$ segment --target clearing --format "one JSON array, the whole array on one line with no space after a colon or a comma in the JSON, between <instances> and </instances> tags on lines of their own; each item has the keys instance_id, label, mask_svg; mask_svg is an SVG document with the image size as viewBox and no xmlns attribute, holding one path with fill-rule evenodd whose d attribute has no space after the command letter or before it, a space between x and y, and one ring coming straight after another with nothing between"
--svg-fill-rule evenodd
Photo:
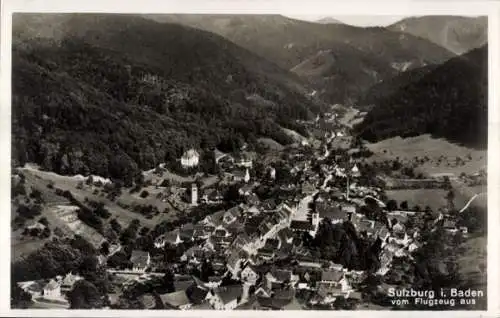
<instances>
[{"instance_id":1,"label":"clearing","mask_svg":"<svg viewBox=\"0 0 500 318\"><path fill-rule=\"evenodd\" d=\"M448 191L441 189L404 189L400 190L391 190L385 191L389 199L393 199L397 201L399 206L400 202L407 201L410 208L412 208L416 205L419 205L422 210L427 206L431 207L432 211L436 211L440 208L446 207L447 203L446 198Z\"/></svg>"},{"instance_id":2,"label":"clearing","mask_svg":"<svg viewBox=\"0 0 500 318\"><path fill-rule=\"evenodd\" d=\"M442 139L433 138L428 134L407 138L396 137L384 140L377 143L367 144L367 146L374 154L369 160L379 161L386 160L392 160L399 156L400 161L407 162L412 161L414 157L424 158L426 155L430 160L419 166L418 170L428 175L444 173L451 173L457 176L462 172L469 173L475 173L486 167L487 154L487 150L477 150L457 145ZM464 165L456 165L455 163L457 156L466 162ZM442 158L441 162L438 161L441 156Z\"/></svg>"}]
</instances>

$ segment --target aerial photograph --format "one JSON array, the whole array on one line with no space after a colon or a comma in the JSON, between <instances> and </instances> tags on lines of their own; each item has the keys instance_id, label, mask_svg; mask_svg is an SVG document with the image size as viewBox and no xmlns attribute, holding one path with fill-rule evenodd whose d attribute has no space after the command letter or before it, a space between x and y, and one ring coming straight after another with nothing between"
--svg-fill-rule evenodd
<instances>
[{"instance_id":1,"label":"aerial photograph","mask_svg":"<svg viewBox=\"0 0 500 318\"><path fill-rule=\"evenodd\" d=\"M294 16L271 14L151 14L85 13L17 13L12 14L10 256L10 309L195 310L388 310L487 310L487 297L488 17L447 15L417 16Z\"/></svg>"}]
</instances>

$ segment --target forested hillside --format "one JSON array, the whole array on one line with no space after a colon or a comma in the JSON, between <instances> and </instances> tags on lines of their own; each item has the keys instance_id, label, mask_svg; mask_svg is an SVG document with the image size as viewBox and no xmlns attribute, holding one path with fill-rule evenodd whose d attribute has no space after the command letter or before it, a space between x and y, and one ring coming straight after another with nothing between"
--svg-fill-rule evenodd
<instances>
[{"instance_id":1,"label":"forested hillside","mask_svg":"<svg viewBox=\"0 0 500 318\"><path fill-rule=\"evenodd\" d=\"M354 103L368 87L380 81L397 75L403 70L411 69L430 64L439 64L455 56L453 53L425 39L409 34L391 31L381 27L366 28L356 27L344 24L323 24L297 20L278 15L145 15L156 21L183 24L210 31L223 36L233 42L297 74L311 83L323 99L331 103Z\"/></svg>"},{"instance_id":2,"label":"forested hillside","mask_svg":"<svg viewBox=\"0 0 500 318\"><path fill-rule=\"evenodd\" d=\"M448 16L425 16L421 17L413 17L404 19L388 27L391 30L411 34L426 39L443 47L457 54L462 54L475 48L478 48L486 44L488 39L488 17L484 16L478 17Z\"/></svg>"},{"instance_id":3,"label":"forested hillside","mask_svg":"<svg viewBox=\"0 0 500 318\"><path fill-rule=\"evenodd\" d=\"M56 15L47 20L56 28L64 27L65 33L47 32L48 26L43 24L43 33L36 33L36 26L44 22L31 16L15 15L13 55L13 105L12 134L14 164L34 162L49 170L65 174L92 173L129 181L142 169L148 169L161 162L175 161L187 147L210 149L217 146L226 151L236 150L245 140L252 144L260 136L270 137L283 144L291 142L279 125L293 128L296 119L311 117L320 107L305 97L308 90L296 76L214 34L178 25L161 24L135 16L81 14L60 16ZM258 95L261 99L249 98Z\"/></svg>"},{"instance_id":4,"label":"forested hillside","mask_svg":"<svg viewBox=\"0 0 500 318\"><path fill-rule=\"evenodd\" d=\"M449 61L438 67L415 82L411 83L392 94L379 100L360 125L355 128L364 139L375 141L395 136L408 137L427 133L469 146L483 148L487 146L488 115L488 62L488 49L487 45Z\"/></svg>"},{"instance_id":5,"label":"forested hillside","mask_svg":"<svg viewBox=\"0 0 500 318\"><path fill-rule=\"evenodd\" d=\"M416 82L439 66L439 65L433 64L406 71L398 75L380 82L370 87L357 102L357 108L363 110L369 110L381 100L395 93L399 90L414 82Z\"/></svg>"}]
</instances>

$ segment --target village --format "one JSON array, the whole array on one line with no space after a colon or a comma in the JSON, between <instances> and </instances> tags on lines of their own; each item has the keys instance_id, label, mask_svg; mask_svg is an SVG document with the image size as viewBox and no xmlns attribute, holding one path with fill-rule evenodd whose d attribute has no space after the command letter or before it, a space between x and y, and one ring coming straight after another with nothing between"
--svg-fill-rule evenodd
<instances>
[{"instance_id":1,"label":"village","mask_svg":"<svg viewBox=\"0 0 500 318\"><path fill-rule=\"evenodd\" d=\"M285 310L356 308L363 305L363 294L359 287L368 275L388 276L394 259L408 257L426 243L416 226L409 227L409 219L425 218L430 225L451 235L467 236L467 227L457 225L456 215L448 214L445 208L438 213L389 206L379 179L364 175L361 158L352 155L361 151L362 146L355 144L347 126L340 124L333 113L328 113L304 124L313 132L313 137L299 141L292 147L273 157L263 158L243 148L240 154L228 154L214 149L213 160L218 170L218 182L205 183L193 182L189 185L162 187L162 178L151 185L164 190L165 195L156 197L160 200L171 202L181 212L224 204L234 205L159 234L155 239L150 249L135 249L130 252L130 259L125 262L111 261L125 248L118 243L109 248L108 253L99 255L99 263L106 268L113 292L108 294L108 308L123 308L124 299L136 298L133 302L137 308L154 309L173 309L238 310L242 309ZM76 273L71 273L41 281L18 282L18 286L47 308L65 308L69 305L66 296L74 284L83 278ZM372 265L354 265L343 256L344 244L334 253L334 257L325 260L318 247L326 230L350 233L346 237L371 247L379 261ZM195 169L201 162L198 149L188 149L179 160L183 170ZM155 290L155 284L168 276L172 287L167 292ZM222 184L234 190L231 199L218 188ZM137 292L139 286L150 286L142 292Z\"/></svg>"}]
</instances>

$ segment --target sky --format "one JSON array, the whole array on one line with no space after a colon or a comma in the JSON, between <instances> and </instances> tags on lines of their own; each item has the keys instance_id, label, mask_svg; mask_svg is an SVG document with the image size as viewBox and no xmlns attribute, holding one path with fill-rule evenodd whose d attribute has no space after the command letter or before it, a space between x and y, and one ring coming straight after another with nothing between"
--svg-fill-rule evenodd
<instances>
[{"instance_id":1,"label":"sky","mask_svg":"<svg viewBox=\"0 0 500 318\"><path fill-rule=\"evenodd\" d=\"M405 16L375 16L377 15L369 16L332 16L331 17L344 23L352 25L365 27L366 26L387 26L395 22L402 20ZM288 17L302 20L313 21L318 20L323 18L326 16L302 15L291 15Z\"/></svg>"}]
</instances>

